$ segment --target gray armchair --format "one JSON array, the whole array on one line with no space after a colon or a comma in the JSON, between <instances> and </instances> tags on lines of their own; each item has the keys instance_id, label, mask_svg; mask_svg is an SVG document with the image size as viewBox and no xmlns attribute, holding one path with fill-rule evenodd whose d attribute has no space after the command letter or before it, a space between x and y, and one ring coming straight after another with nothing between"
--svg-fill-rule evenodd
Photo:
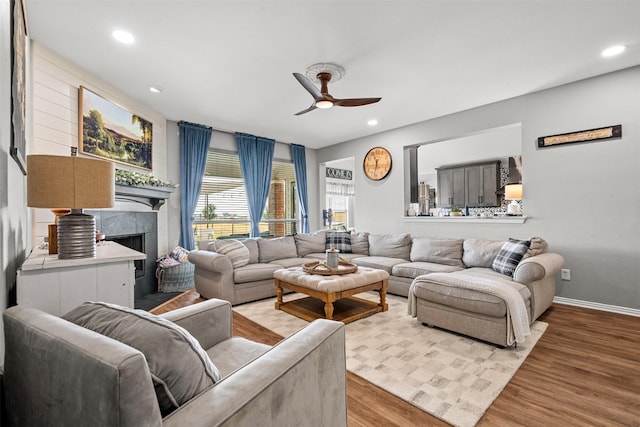
<instances>
[{"instance_id":1,"label":"gray armchair","mask_svg":"<svg viewBox=\"0 0 640 427\"><path fill-rule=\"evenodd\" d=\"M162 316L186 329L198 340L220 372L222 379L162 419L146 360L142 353L129 346L62 319L29 307L17 306L7 309L4 314L6 351L4 371L5 416L10 426L60 426L81 425L104 426L298 426L303 425L326 426L346 426L346 370L344 324L319 319L272 347L231 336L232 311L229 302L214 299L167 313Z\"/></svg>"}]
</instances>

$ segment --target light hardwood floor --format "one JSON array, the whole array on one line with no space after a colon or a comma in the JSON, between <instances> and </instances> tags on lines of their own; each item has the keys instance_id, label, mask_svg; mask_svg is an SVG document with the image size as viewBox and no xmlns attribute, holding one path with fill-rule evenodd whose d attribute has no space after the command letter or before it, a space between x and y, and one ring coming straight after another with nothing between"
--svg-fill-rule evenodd
<instances>
[{"instance_id":1,"label":"light hardwood floor","mask_svg":"<svg viewBox=\"0 0 640 427\"><path fill-rule=\"evenodd\" d=\"M550 325L514 377L476 426L640 426L640 318L558 304L554 304L540 319ZM348 419L350 427L393 426L447 426L447 424L349 372L347 377ZM282 337L234 312L233 334L271 345L277 343ZM159 313L202 301L196 291L190 291L152 310Z\"/></svg>"}]
</instances>

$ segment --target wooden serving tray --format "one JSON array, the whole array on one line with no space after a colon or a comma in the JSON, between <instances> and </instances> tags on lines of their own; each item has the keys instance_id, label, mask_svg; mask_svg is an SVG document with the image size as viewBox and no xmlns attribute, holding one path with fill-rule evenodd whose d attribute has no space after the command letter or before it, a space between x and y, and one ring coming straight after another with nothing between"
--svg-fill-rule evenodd
<instances>
[{"instance_id":1,"label":"wooden serving tray","mask_svg":"<svg viewBox=\"0 0 640 427\"><path fill-rule=\"evenodd\" d=\"M316 261L308 263L303 264L303 271L309 274L320 275L339 275L351 273L358 271L358 266L347 261L339 257L339 265L337 269L330 268L326 263L320 261Z\"/></svg>"}]
</instances>

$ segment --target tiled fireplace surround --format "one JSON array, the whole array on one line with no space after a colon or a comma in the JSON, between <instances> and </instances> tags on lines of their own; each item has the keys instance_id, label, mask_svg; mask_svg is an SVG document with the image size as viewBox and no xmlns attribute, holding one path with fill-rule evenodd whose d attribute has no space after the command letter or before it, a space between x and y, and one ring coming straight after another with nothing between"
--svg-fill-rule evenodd
<instances>
[{"instance_id":1,"label":"tiled fireplace surround","mask_svg":"<svg viewBox=\"0 0 640 427\"><path fill-rule=\"evenodd\" d=\"M133 249L146 253L146 260L142 263L136 262L135 300L139 301L148 295L157 291L157 280L155 276L156 262L158 255L158 249L157 212L110 211L85 211L95 216L96 222L96 229L105 234L107 240L113 240L126 245L128 240L137 240L127 238L140 235L142 239L142 248L133 247ZM140 264L144 264L142 270Z\"/></svg>"}]
</instances>

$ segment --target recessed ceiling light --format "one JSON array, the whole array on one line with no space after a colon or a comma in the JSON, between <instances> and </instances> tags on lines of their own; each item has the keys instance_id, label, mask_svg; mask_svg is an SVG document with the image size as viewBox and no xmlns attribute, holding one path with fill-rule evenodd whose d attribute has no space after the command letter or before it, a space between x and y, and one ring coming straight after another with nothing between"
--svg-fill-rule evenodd
<instances>
[{"instance_id":1,"label":"recessed ceiling light","mask_svg":"<svg viewBox=\"0 0 640 427\"><path fill-rule=\"evenodd\" d=\"M150 86L149 89L152 93L160 93L162 92L162 88L158 86Z\"/></svg>"},{"instance_id":2,"label":"recessed ceiling light","mask_svg":"<svg viewBox=\"0 0 640 427\"><path fill-rule=\"evenodd\" d=\"M120 30L115 30L111 33L114 38L122 43L127 44L131 44L134 42L134 38L132 34L126 31Z\"/></svg>"},{"instance_id":3,"label":"recessed ceiling light","mask_svg":"<svg viewBox=\"0 0 640 427\"><path fill-rule=\"evenodd\" d=\"M622 45L617 45L608 48L602 51L601 55L604 57L609 57L617 55L623 53L626 48L626 46Z\"/></svg>"},{"instance_id":4,"label":"recessed ceiling light","mask_svg":"<svg viewBox=\"0 0 640 427\"><path fill-rule=\"evenodd\" d=\"M367 122L367 124L370 126L374 126L378 124L378 121L376 119L372 119Z\"/></svg>"}]
</instances>

